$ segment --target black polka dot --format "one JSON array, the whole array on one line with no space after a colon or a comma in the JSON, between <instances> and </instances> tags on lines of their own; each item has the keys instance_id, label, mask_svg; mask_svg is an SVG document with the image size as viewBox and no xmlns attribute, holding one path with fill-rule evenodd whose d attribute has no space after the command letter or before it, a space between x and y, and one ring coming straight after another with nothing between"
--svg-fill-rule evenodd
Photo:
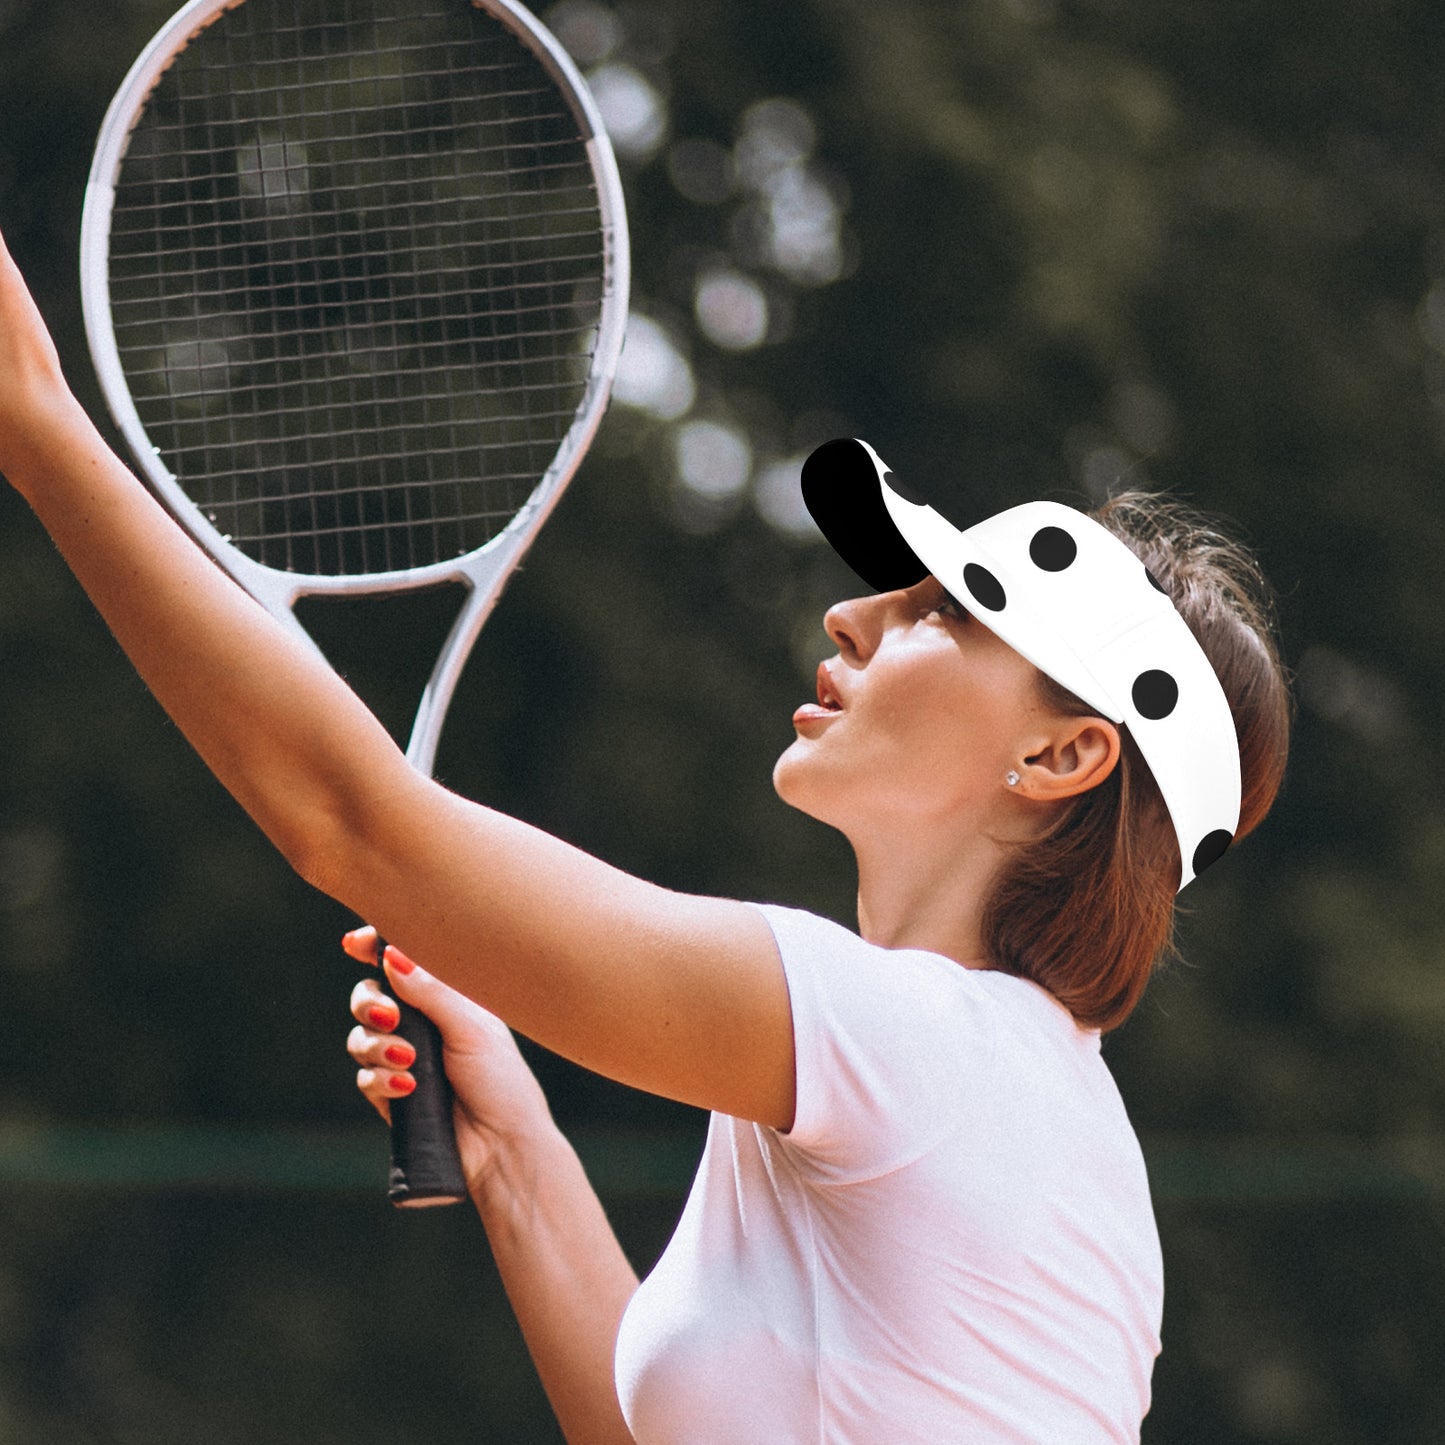
<instances>
[{"instance_id":1,"label":"black polka dot","mask_svg":"<svg viewBox=\"0 0 1445 1445\"><path fill-rule=\"evenodd\" d=\"M1029 553L1032 561L1042 570L1050 572L1060 572L1069 567L1077 557L1077 545L1073 537L1065 530L1059 527L1050 526L1039 529L1030 542Z\"/></svg>"},{"instance_id":2,"label":"black polka dot","mask_svg":"<svg viewBox=\"0 0 1445 1445\"><path fill-rule=\"evenodd\" d=\"M929 505L925 497L919 493L913 488L901 482L891 470L886 470L883 474L883 481L890 489L906 501L919 506Z\"/></svg>"},{"instance_id":3,"label":"black polka dot","mask_svg":"<svg viewBox=\"0 0 1445 1445\"><path fill-rule=\"evenodd\" d=\"M1168 595L1167 591L1152 571L1147 566L1144 570L1149 583L1158 591L1162 594Z\"/></svg>"},{"instance_id":4,"label":"black polka dot","mask_svg":"<svg viewBox=\"0 0 1445 1445\"><path fill-rule=\"evenodd\" d=\"M1006 597L1003 587L992 573L979 564L969 563L964 567L963 578L967 590L980 605L989 611L1001 612L1006 604Z\"/></svg>"},{"instance_id":5,"label":"black polka dot","mask_svg":"<svg viewBox=\"0 0 1445 1445\"><path fill-rule=\"evenodd\" d=\"M1168 716L1174 709L1178 700L1178 685L1166 671L1150 670L1142 673L1136 679L1132 688L1132 698L1135 707L1142 717L1151 720L1159 720Z\"/></svg>"},{"instance_id":6,"label":"black polka dot","mask_svg":"<svg viewBox=\"0 0 1445 1445\"><path fill-rule=\"evenodd\" d=\"M1193 873L1197 876L1219 859L1229 847L1233 840L1232 834L1226 830L1220 829L1211 832L1199 843L1194 852L1192 860Z\"/></svg>"}]
</instances>

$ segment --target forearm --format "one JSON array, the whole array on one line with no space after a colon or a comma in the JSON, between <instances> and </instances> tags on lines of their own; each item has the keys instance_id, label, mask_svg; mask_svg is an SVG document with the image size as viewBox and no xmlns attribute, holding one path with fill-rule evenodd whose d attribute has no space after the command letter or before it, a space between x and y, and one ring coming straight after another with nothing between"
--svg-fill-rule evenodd
<instances>
[{"instance_id":1,"label":"forearm","mask_svg":"<svg viewBox=\"0 0 1445 1445\"><path fill-rule=\"evenodd\" d=\"M115 456L76 402L67 395L47 398L43 425L32 426L21 445L12 436L5 455L8 478L25 497L145 681L212 770L298 868L307 872L310 853L326 846L325 831L345 828L346 800L361 788L357 759L368 759L376 787L384 787L389 767L405 768L389 737L339 678L312 651L286 631L214 565Z\"/></svg>"},{"instance_id":2,"label":"forearm","mask_svg":"<svg viewBox=\"0 0 1445 1445\"><path fill-rule=\"evenodd\" d=\"M558 1132L550 1128L544 1136L500 1159L474 1190L474 1200L485 1226L498 1269L540 1377L569 1445L632 1445L616 1396L613 1369L615 1339L623 1312L638 1282L573 1149Z\"/></svg>"}]
</instances>

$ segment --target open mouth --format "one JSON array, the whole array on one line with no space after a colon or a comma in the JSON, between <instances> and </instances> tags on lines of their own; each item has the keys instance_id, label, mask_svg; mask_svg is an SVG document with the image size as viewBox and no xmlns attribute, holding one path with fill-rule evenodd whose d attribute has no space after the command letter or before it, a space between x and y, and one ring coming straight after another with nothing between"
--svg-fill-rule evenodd
<instances>
[{"instance_id":1,"label":"open mouth","mask_svg":"<svg viewBox=\"0 0 1445 1445\"><path fill-rule=\"evenodd\" d=\"M817 674L817 689L818 705L829 711L842 711L842 703L833 686L831 677L825 664L820 664Z\"/></svg>"}]
</instances>

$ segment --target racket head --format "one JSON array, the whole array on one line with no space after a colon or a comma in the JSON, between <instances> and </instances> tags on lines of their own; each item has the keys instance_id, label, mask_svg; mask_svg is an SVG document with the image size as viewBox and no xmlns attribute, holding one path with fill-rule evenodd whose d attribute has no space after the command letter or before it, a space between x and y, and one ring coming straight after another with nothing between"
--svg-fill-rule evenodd
<instances>
[{"instance_id":1,"label":"racket head","mask_svg":"<svg viewBox=\"0 0 1445 1445\"><path fill-rule=\"evenodd\" d=\"M87 189L81 241L82 300L90 348L109 408L147 480L196 539L274 611L306 593L375 592L476 577L489 553L519 554L576 470L605 410L625 330L629 279L626 221L616 163L593 98L562 46L520 5L500 0L191 0L157 33L119 88L103 124Z\"/></svg>"}]
</instances>

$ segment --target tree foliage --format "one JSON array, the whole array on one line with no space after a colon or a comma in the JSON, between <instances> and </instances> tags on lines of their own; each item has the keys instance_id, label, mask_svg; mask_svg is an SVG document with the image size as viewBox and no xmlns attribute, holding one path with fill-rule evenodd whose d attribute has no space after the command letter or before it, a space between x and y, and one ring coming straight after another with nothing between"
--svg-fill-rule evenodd
<instances>
[{"instance_id":1,"label":"tree foliage","mask_svg":"<svg viewBox=\"0 0 1445 1445\"><path fill-rule=\"evenodd\" d=\"M562 0L547 15L593 76L624 158L638 289L627 370L592 457L484 636L453 709L440 765L447 781L671 886L791 901L848 920L853 880L842 844L773 800L767 775L825 642L821 610L852 584L800 518L791 486L802 454L831 435L856 434L961 518L1043 494L1084 503L1124 484L1165 488L1237 521L1273 577L1301 708L1287 789L1270 823L1187 894L1179 956L1106 1051L1147 1145L1189 1140L1204 1150L1195 1173L1157 1180L1171 1292L1148 1440L1418 1442L1439 1433L1445 1084L1445 800L1440 789L1445 321L1445 125L1440 10L1424 0L1282 6L1144 0L733 0ZM10 1133L78 1121L341 1122L361 1119L341 1050L348 971L332 947L344 920L289 876L162 719L18 502L2 497L0 595L0 893L7 997L25 1038L0 1119ZM383 1416L398 1437L555 1439L475 1240L455 1221L413 1229L362 1201L48 1194L11 1188L1 1275L0 1433L37 1440L188 1439L307 1440L350 1438L375 1387L374 1303L349 1245L361 1239L416 1324ZM100 413L80 326L73 260L89 151L108 98L170 0L0 0L0 221L57 332L71 378ZM388 717L404 717L438 617L377 604L366 629L384 656L346 655L348 672ZM561 1113L572 1122L696 1128L689 1116L540 1061ZM1248 1162L1296 1151L1340 1162L1325 1185L1250 1190ZM642 1261L666 1236L666 1210L621 1198L615 1209Z\"/></svg>"}]
</instances>

